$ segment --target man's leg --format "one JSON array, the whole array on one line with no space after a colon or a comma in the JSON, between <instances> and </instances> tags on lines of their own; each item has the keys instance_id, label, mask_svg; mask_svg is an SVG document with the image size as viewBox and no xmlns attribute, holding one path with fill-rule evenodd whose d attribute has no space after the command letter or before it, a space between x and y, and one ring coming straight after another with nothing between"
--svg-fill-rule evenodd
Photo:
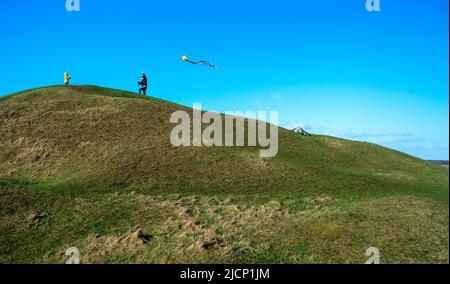
<instances>
[{"instance_id":1,"label":"man's leg","mask_svg":"<svg viewBox=\"0 0 450 284\"><path fill-rule=\"evenodd\" d=\"M143 87L143 93L145 97L146 95L146 88L147 90L146 86L144 89Z\"/></svg>"}]
</instances>

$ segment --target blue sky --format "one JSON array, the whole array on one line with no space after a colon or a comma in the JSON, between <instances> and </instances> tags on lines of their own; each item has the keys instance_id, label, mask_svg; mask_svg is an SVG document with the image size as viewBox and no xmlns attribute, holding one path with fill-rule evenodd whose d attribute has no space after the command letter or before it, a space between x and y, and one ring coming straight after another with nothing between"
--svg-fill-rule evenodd
<instances>
[{"instance_id":1,"label":"blue sky","mask_svg":"<svg viewBox=\"0 0 450 284\"><path fill-rule=\"evenodd\" d=\"M62 83L63 71L68 71L73 79L72 84L90 84L137 91L136 81L143 70L149 75L150 95L190 106L195 102L202 103L204 109L219 111L236 110L279 110L280 125L287 127L301 125L312 132L377 143L427 159L449 159L449 77L448 0L381 0L381 11L369 13L365 8L365 0L338 1L334 0L289 1L195 0L188 1L174 0L157 1L147 0L81 0L81 11L69 13L65 9L65 0L1 0L0 8L0 96L29 88ZM191 59L209 60L221 69L217 71L204 67L187 64L179 59L184 53Z\"/></svg>"}]
</instances>

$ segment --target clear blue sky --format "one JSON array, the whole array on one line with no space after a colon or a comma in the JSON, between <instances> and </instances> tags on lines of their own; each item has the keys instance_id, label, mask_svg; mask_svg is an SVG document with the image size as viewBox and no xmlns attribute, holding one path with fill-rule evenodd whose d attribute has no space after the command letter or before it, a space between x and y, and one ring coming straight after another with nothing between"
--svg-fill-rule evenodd
<instances>
[{"instance_id":1,"label":"clear blue sky","mask_svg":"<svg viewBox=\"0 0 450 284\"><path fill-rule=\"evenodd\" d=\"M449 75L448 0L381 0L381 11L369 13L365 8L365 0L256 1L228 0L166 0L162 1L140 0L81 0L81 11L70 13L65 10L65 0L0 0L0 96L29 88L62 83L63 71L68 71L73 78L72 84L91 84L136 91L136 81L144 70L150 77L150 95L190 106L195 102L202 103L204 109L220 111L233 110L279 110L280 125L287 127L302 125L312 132L377 143L427 159L449 159ZM179 58L183 53L192 59L208 60L220 67L219 71L185 63Z\"/></svg>"}]
</instances>

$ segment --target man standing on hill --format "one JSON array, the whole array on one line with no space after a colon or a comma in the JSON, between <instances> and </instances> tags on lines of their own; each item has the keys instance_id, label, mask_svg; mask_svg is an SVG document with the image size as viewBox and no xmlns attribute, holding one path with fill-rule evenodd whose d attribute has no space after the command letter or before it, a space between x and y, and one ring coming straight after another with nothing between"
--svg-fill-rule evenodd
<instances>
[{"instance_id":1,"label":"man standing on hill","mask_svg":"<svg viewBox=\"0 0 450 284\"><path fill-rule=\"evenodd\" d=\"M142 91L144 96L146 95L147 85L148 87L147 82L147 78L144 72L142 74L141 81L138 81L138 84L142 87L139 89L139 93L140 95Z\"/></svg>"}]
</instances>

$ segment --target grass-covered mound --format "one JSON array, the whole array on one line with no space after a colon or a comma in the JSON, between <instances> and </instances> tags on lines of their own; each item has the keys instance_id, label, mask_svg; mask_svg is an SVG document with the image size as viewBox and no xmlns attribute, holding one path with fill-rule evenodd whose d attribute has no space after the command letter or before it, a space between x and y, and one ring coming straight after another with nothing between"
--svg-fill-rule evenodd
<instances>
[{"instance_id":1,"label":"grass-covered mound","mask_svg":"<svg viewBox=\"0 0 450 284\"><path fill-rule=\"evenodd\" d=\"M365 262L365 249L373 245L380 249L383 262L448 262L448 169L378 145L316 135L302 136L285 129L279 129L279 154L274 158L260 159L258 149L251 147L172 147L169 135L174 125L168 121L174 110L192 110L176 104L127 92L93 86L56 86L31 90L0 98L0 263L64 262L64 250L73 246L79 247L82 262L145 262L156 263L179 262L296 262L305 263L328 262ZM145 241L136 240L132 234L140 229L146 233Z\"/></svg>"}]
</instances>

